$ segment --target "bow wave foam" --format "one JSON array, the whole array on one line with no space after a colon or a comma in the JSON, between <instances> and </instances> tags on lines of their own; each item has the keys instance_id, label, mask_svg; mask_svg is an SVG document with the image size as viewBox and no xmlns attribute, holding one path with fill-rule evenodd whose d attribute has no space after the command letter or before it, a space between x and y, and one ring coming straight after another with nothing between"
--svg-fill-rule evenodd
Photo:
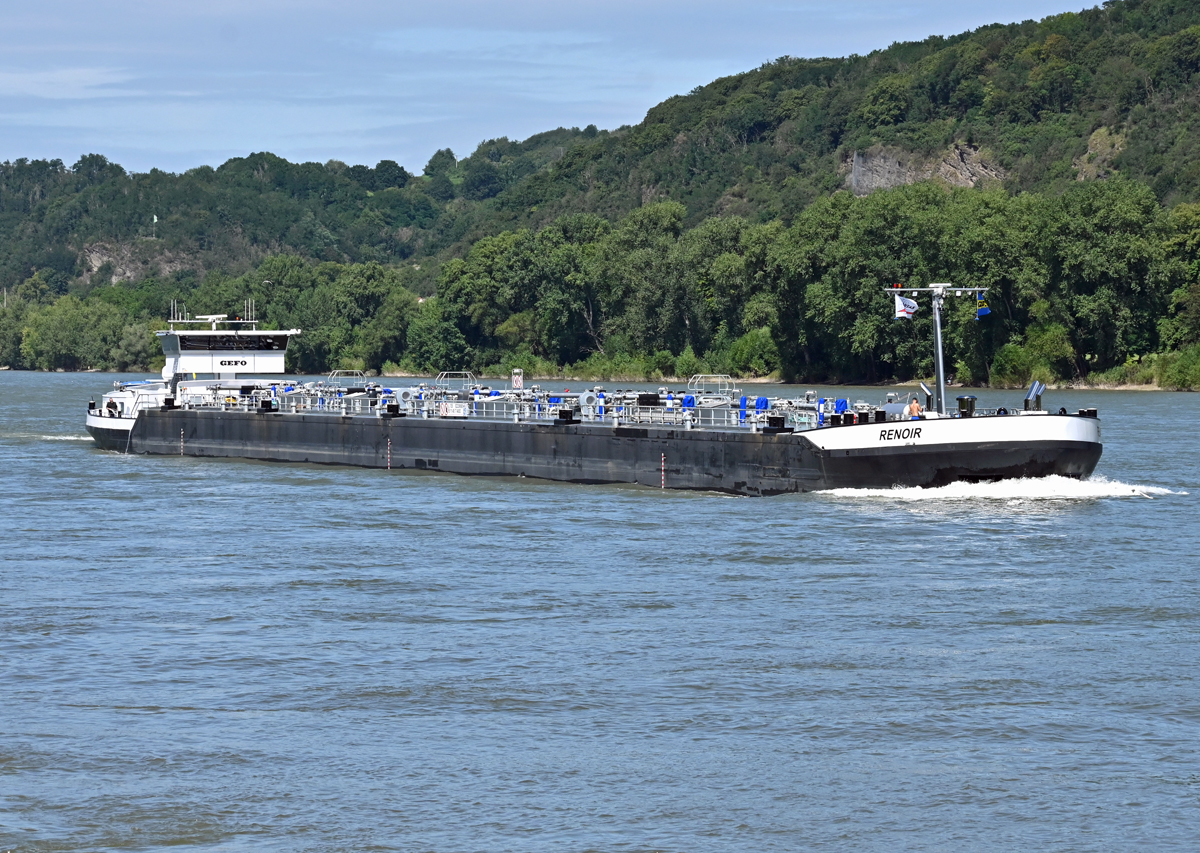
<instances>
[{"instance_id":1,"label":"bow wave foam","mask_svg":"<svg viewBox=\"0 0 1200 853\"><path fill-rule=\"evenodd\" d=\"M828 490L821 494L849 498L883 498L907 502L991 500L1004 501L1053 501L1135 497L1150 498L1172 495L1185 495L1189 493L1155 486L1131 484L1095 477L1081 480L1059 476L1040 478L1017 479L983 482L957 482L935 488L907 487L896 487L889 489L854 489L848 488Z\"/></svg>"}]
</instances>

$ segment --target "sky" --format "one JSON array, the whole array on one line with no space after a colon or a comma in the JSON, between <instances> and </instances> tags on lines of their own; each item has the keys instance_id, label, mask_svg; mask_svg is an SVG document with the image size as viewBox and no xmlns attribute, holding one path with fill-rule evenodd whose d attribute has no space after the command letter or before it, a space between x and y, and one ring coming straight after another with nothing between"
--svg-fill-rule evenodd
<instances>
[{"instance_id":1,"label":"sky","mask_svg":"<svg viewBox=\"0 0 1200 853\"><path fill-rule=\"evenodd\" d=\"M156 168L175 172L267 150L296 162L338 160L369 165L390 158L418 173L435 150L449 146L462 157L490 138L520 139L560 126L613 128L640 122L649 108L668 97L783 56L845 56L935 34L950 35L991 23L1036 19L1093 5L1096 0L998 0L987 4L947 0L567 0L395 2L376 0L42 0L20 3L8 0L0 33L0 160L60 158L69 166L85 153L99 153L137 173Z\"/></svg>"}]
</instances>

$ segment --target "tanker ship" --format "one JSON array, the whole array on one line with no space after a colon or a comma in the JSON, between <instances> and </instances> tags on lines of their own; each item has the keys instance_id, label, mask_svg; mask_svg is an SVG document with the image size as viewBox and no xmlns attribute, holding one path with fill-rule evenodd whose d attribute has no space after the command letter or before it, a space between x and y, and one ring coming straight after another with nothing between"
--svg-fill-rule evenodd
<instances>
[{"instance_id":1,"label":"tanker ship","mask_svg":"<svg viewBox=\"0 0 1200 853\"><path fill-rule=\"evenodd\" d=\"M924 407L895 391L878 404L810 393L790 398L743 394L728 375L697 375L684 387L611 391L599 386L573 392L557 392L527 383L518 369L498 388L464 372L446 372L431 381L410 383L371 381L358 372L336 372L323 380L300 382L284 377L287 344L300 330L260 330L249 303L243 316L173 314L167 329L157 332L166 358L161 380L116 383L113 390L88 404L85 427L101 448L115 452L351 465L373 468L535 478L580 483L621 483L760 496L838 488L932 487L955 482L1058 475L1079 478L1091 475L1102 453L1097 409L1045 411L1042 407L1043 386L1035 380L1020 407L980 408L973 395L960 395L953 408L947 407L939 314L950 285L904 289L932 293L936 338L934 389L922 384Z\"/></svg>"}]
</instances>

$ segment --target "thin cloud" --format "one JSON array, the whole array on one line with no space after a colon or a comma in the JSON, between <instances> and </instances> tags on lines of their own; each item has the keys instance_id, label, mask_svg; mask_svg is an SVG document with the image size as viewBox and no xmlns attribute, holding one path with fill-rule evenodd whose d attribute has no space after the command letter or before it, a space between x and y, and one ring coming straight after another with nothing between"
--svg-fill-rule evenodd
<instances>
[{"instance_id":1,"label":"thin cloud","mask_svg":"<svg viewBox=\"0 0 1200 853\"><path fill-rule=\"evenodd\" d=\"M738 6L716 0L585 0L569 4L540 0L504 5L468 0L421 4L383 0L219 0L199 5L168 0L115 0L109 5L75 0L44 0L15 9L0 30L0 159L57 157L69 162L84 152L101 152L131 170L183 170L264 149L289 158L371 163L392 158L417 171L436 148L472 151L481 140L503 136L516 139L559 126L636 124L659 101L783 55L818 56L868 52L897 40L923 39L932 32L953 33L992 22L1043 16L1079 7L1079 0L1004 0L983 8L951 0L749 0Z\"/></svg>"},{"instance_id":2,"label":"thin cloud","mask_svg":"<svg viewBox=\"0 0 1200 853\"><path fill-rule=\"evenodd\" d=\"M512 58L515 54L537 62L538 55L529 56L528 49L559 51L564 49L595 48L611 45L611 39L571 31L495 30L472 28L418 27L391 31L379 35L373 43L376 48L402 54L422 55L437 54L448 56L465 54L473 58Z\"/></svg>"},{"instance_id":3,"label":"thin cloud","mask_svg":"<svg viewBox=\"0 0 1200 853\"><path fill-rule=\"evenodd\" d=\"M61 100L126 97L136 96L145 93L134 90L114 88L135 78L129 73L109 68L60 68L51 70L33 71L0 71L0 97L17 97Z\"/></svg>"}]
</instances>

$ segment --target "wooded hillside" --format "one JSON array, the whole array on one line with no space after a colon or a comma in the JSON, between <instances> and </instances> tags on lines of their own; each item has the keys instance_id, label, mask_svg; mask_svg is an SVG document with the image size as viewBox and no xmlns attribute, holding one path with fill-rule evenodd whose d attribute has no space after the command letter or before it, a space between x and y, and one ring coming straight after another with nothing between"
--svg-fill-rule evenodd
<instances>
[{"instance_id":1,"label":"wooded hillside","mask_svg":"<svg viewBox=\"0 0 1200 853\"><path fill-rule=\"evenodd\" d=\"M295 365L313 371L339 366L482 367L514 364L600 376L684 373L696 366L810 379L879 380L929 374L928 328L891 322L881 284L941 279L993 287L990 318L954 315L950 347L961 379L1022 382L1030 374L1074 379L1106 372L1185 385L1191 357L1177 355L1200 339L1200 150L1200 5L1180 0L1119 0L1095 9L917 42L841 59L780 59L659 104L636 127L559 129L519 142L489 139L466 159L440 150L417 176L398 165L293 164L265 153L183 173L131 174L95 154L73 164L25 159L0 165L0 279L10 300L0 317L0 362L25 367L132 367L146 363L146 332L177 297L195 311L225 311L254 294L265 317L306 329Z\"/></svg>"}]
</instances>

